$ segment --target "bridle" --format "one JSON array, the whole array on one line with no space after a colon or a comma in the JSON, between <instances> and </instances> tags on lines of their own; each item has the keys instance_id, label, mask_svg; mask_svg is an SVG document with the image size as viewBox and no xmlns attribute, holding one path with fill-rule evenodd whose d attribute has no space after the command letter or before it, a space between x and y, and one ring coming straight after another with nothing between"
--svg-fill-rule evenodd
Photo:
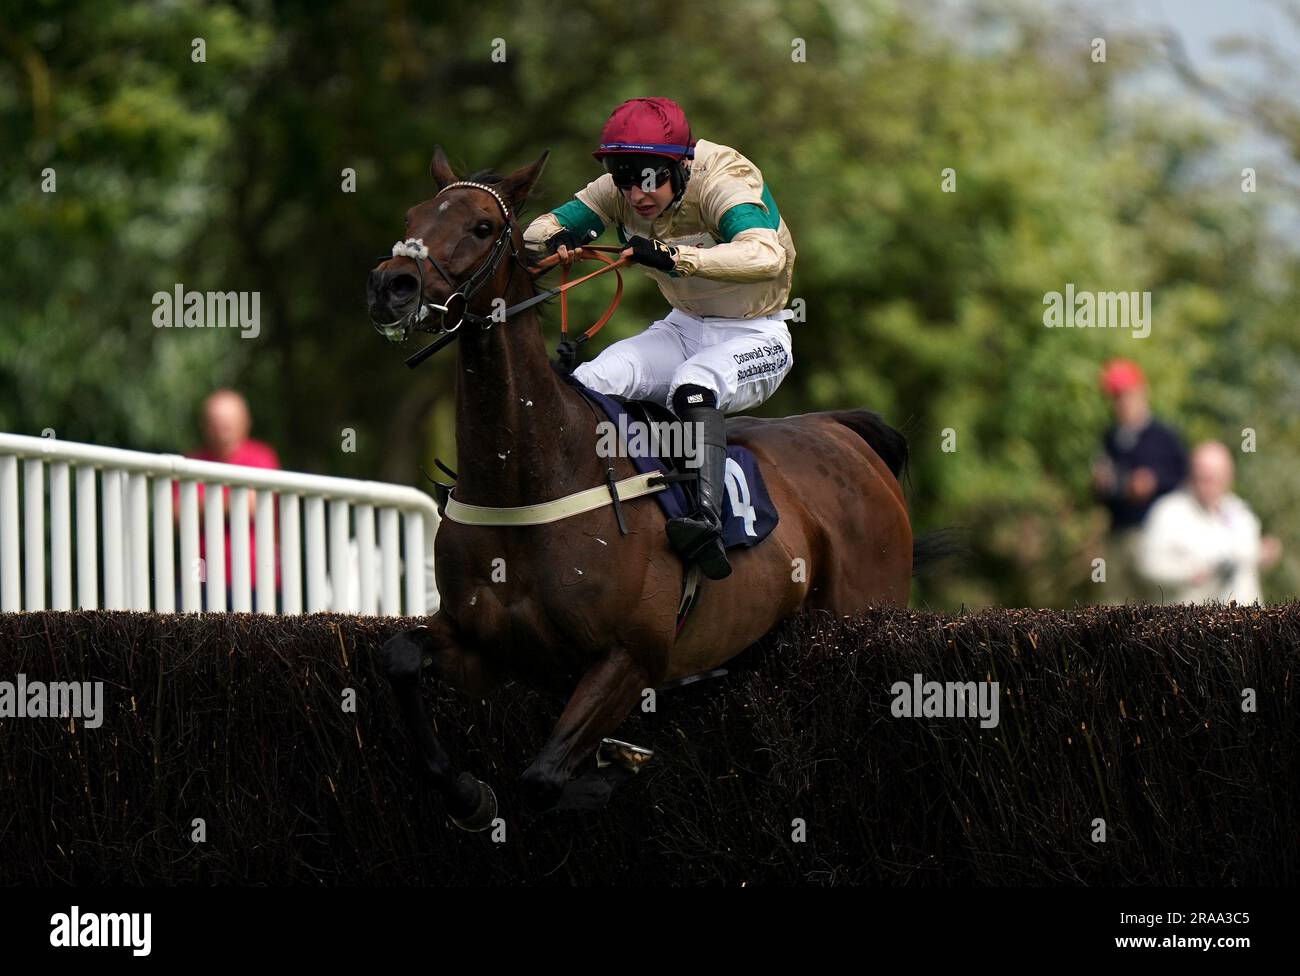
<instances>
[{"instance_id":1,"label":"bridle","mask_svg":"<svg viewBox=\"0 0 1300 976\"><path fill-rule=\"evenodd\" d=\"M377 332L394 342L404 341L415 331L442 334L442 345L456 335L461 326L467 321L488 330L500 316L482 316L468 310L469 303L475 295L495 274L508 248L515 265L523 264L513 243L514 222L509 208L502 196L491 185L470 181L458 181L442 188L433 199L455 188L472 188L486 192L498 203L505 221L491 248L471 274L459 285L432 255L422 238L411 238L395 243L390 254L379 258L380 263L394 257L407 257L415 264L418 281L418 299L397 322L384 324L372 323ZM441 304L427 300L425 290L425 261L451 287L452 292ZM435 349L421 356L420 361L432 354Z\"/></svg>"},{"instance_id":2,"label":"bridle","mask_svg":"<svg viewBox=\"0 0 1300 976\"><path fill-rule=\"evenodd\" d=\"M618 269L630 263L625 259L613 260L595 252L584 255L606 261L605 267L573 281L564 281L559 288L546 290L514 305L485 316L469 311L470 300L495 274L508 249L513 262L506 288L508 292L516 266L532 273L541 273L554 265L555 259L545 259L535 267L529 267L520 256L513 240L514 220L505 199L490 185L473 181L458 181L443 187L433 199L452 189L469 188L488 192L498 204L505 222L490 250L470 276L458 285L433 257L423 239L409 238L394 244L390 255L378 259L381 263L393 257L407 257L415 263L419 285L418 299L399 320L386 324L372 323L375 330L392 342L403 342L415 331L438 334L439 338L406 359L408 368L414 368L459 337L461 326L468 322L486 330L537 304L564 293L571 288L607 271L614 270L619 285L614 300L599 321L574 341L579 343L589 338L608 321L621 298L623 284ZM424 264L425 260L453 290L442 304L429 301L425 296ZM562 300L561 330L567 341L567 301ZM589 246L581 249L586 252L616 251L620 248L598 248Z\"/></svg>"}]
</instances>

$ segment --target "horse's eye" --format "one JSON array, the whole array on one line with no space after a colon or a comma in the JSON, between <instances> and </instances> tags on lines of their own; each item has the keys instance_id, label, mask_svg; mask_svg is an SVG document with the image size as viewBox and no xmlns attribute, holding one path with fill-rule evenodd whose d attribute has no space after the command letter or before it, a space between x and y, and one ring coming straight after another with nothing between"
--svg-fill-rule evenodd
<instances>
[{"instance_id":1,"label":"horse's eye","mask_svg":"<svg viewBox=\"0 0 1300 976\"><path fill-rule=\"evenodd\" d=\"M492 232L492 225L486 221L482 221L474 227L474 234L481 239L487 238Z\"/></svg>"}]
</instances>

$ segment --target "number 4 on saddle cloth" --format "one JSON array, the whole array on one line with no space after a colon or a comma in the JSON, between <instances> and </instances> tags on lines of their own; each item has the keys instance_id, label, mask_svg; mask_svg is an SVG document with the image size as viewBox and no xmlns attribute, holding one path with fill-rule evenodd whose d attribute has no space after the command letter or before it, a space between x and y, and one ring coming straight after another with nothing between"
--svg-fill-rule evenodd
<instances>
[{"instance_id":1,"label":"number 4 on saddle cloth","mask_svg":"<svg viewBox=\"0 0 1300 976\"><path fill-rule=\"evenodd\" d=\"M571 376L565 376L566 380L604 414L612 426L611 432L619 451L630 458L640 474L689 475L696 470L686 464L686 458L673 456L661 457L655 453L655 448L691 448L694 442L681 435L681 423L668 408L654 401L634 400L603 394L588 388ZM726 487L722 517L723 543L727 549L754 546L767 537L778 523L779 516L764 484L757 459L749 449L730 443L727 448ZM694 480L670 481L668 489L653 494L667 519L690 515L694 508ZM677 430L679 437L636 436L638 425L641 432Z\"/></svg>"}]
</instances>

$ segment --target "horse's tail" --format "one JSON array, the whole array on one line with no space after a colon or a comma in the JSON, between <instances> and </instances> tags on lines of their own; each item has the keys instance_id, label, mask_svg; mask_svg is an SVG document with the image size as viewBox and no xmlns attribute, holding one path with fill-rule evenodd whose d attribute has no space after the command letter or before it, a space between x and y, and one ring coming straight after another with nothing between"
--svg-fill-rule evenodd
<instances>
[{"instance_id":1,"label":"horse's tail","mask_svg":"<svg viewBox=\"0 0 1300 976\"><path fill-rule=\"evenodd\" d=\"M913 576L919 577L927 575L948 559L964 560L970 555L970 548L961 529L953 527L948 527L923 534L913 539Z\"/></svg>"},{"instance_id":2,"label":"horse's tail","mask_svg":"<svg viewBox=\"0 0 1300 976\"><path fill-rule=\"evenodd\" d=\"M886 464L897 479L901 481L907 464L908 456L908 445L904 435L884 422L880 415L865 409L848 411L832 412L831 416L834 420L858 434Z\"/></svg>"}]
</instances>

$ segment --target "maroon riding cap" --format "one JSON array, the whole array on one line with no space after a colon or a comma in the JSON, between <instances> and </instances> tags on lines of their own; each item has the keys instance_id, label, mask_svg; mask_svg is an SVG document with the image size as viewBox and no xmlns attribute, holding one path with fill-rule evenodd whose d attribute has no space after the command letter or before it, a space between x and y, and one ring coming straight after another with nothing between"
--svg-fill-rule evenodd
<instances>
[{"instance_id":1,"label":"maroon riding cap","mask_svg":"<svg viewBox=\"0 0 1300 976\"><path fill-rule=\"evenodd\" d=\"M666 97L633 98L618 106L611 114L602 131L600 148L592 154L598 161L611 154L651 154L678 160L694 157L694 144L684 110L674 101Z\"/></svg>"}]
</instances>

